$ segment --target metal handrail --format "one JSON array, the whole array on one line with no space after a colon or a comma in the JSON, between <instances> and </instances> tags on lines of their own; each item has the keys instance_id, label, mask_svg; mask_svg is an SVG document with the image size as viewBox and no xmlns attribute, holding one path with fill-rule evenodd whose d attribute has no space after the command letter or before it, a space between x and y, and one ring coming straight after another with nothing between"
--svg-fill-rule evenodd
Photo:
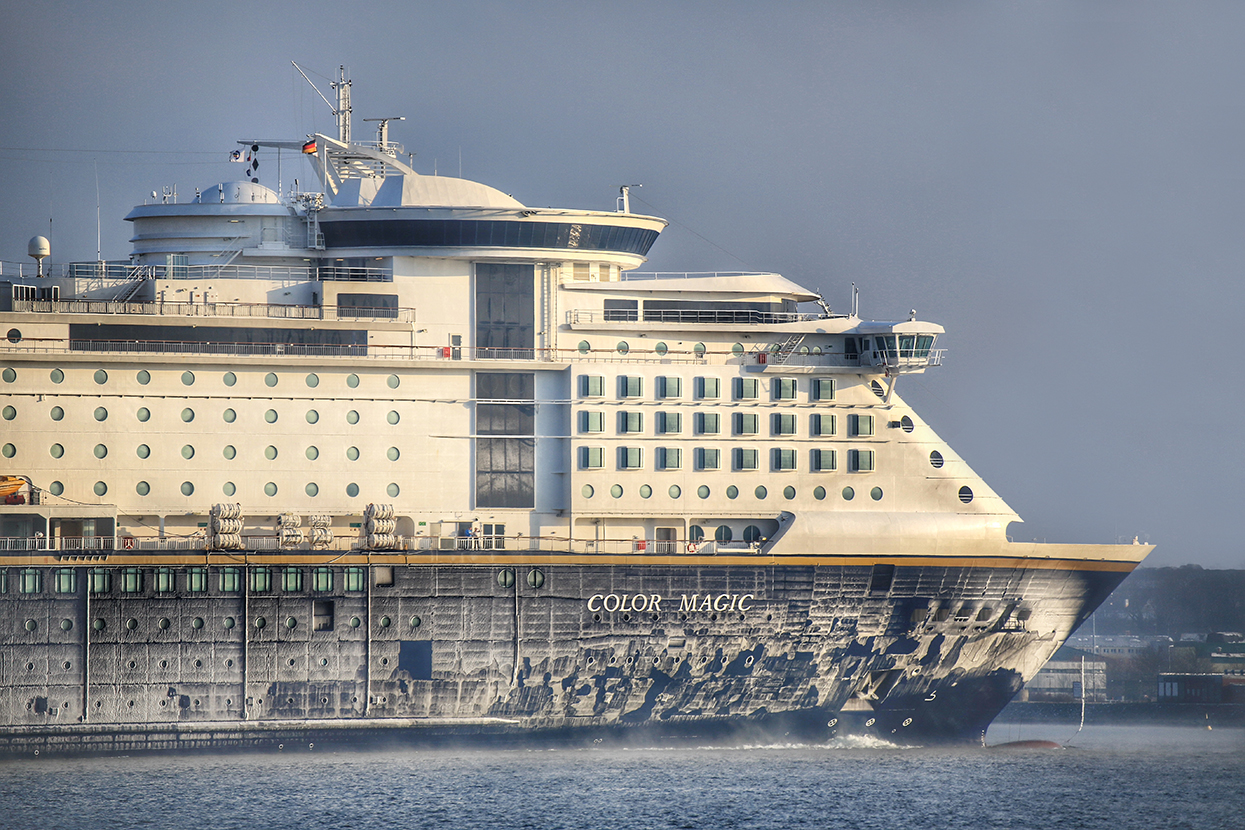
<instances>
[{"instance_id":1,"label":"metal handrail","mask_svg":"<svg viewBox=\"0 0 1245 830\"><path fill-rule=\"evenodd\" d=\"M293 305L281 304L204 302L200 303L158 301L72 300L14 300L12 304L14 312L121 315L125 314L202 317L288 319L333 321L359 319L416 322L415 308L389 308Z\"/></svg>"}]
</instances>

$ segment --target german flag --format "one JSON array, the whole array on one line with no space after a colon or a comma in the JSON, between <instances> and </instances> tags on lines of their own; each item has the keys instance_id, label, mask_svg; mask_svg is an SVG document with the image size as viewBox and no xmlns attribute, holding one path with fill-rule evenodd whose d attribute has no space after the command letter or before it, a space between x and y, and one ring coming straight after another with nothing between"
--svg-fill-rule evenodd
<instances>
[{"instance_id":1,"label":"german flag","mask_svg":"<svg viewBox=\"0 0 1245 830\"><path fill-rule=\"evenodd\" d=\"M314 138L304 143L302 147L302 152L305 154L315 154L317 151L317 144Z\"/></svg>"}]
</instances>

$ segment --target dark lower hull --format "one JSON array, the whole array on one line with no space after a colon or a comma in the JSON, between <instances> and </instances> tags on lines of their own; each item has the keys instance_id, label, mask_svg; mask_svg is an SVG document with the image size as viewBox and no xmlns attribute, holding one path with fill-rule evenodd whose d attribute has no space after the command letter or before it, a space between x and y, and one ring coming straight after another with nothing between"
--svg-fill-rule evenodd
<instances>
[{"instance_id":1,"label":"dark lower hull","mask_svg":"<svg viewBox=\"0 0 1245 830\"><path fill-rule=\"evenodd\" d=\"M815 742L845 731L865 731L909 743L977 742L993 718L1068 635L1126 575L1127 569L1079 569L1076 563L1005 567L918 565L677 564L674 560L601 566L498 554L479 564L407 564L367 571L366 584L350 584L341 567L326 580L284 578L284 568L272 568L273 584L245 577L234 592L214 566L201 590L186 590L186 574L176 568L171 582L148 567L140 580L93 593L84 567L71 592L7 593L0 602L0 631L5 632L4 686L0 693L0 754L124 752L236 748L269 749L446 742L727 740L739 737Z\"/></svg>"}]
</instances>

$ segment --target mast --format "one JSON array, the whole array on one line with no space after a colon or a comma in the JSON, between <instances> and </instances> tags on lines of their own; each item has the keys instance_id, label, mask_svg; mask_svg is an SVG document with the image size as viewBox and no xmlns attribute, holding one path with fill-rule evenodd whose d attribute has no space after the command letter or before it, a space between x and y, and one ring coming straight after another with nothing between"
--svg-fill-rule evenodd
<instances>
[{"instance_id":1,"label":"mast","mask_svg":"<svg viewBox=\"0 0 1245 830\"><path fill-rule=\"evenodd\" d=\"M331 85L337 91L337 106L334 113L336 117L340 141L346 144L351 143L351 81L347 79L344 65L339 65L339 80Z\"/></svg>"}]
</instances>

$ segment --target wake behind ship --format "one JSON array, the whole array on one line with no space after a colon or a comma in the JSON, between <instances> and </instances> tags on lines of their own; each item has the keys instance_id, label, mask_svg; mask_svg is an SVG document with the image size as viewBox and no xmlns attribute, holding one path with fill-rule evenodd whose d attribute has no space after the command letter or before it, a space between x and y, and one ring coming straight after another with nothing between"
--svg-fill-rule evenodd
<instances>
[{"instance_id":1,"label":"wake behind ship","mask_svg":"<svg viewBox=\"0 0 1245 830\"><path fill-rule=\"evenodd\" d=\"M859 729L912 742L976 740L1005 704L1150 550L1149 546L1016 544L1005 533L1018 517L898 395L900 378L939 365L941 326L915 319L879 323L832 312L817 294L775 273L638 274L665 221L632 212L625 187L614 212L529 207L484 184L415 172L381 123L376 143L351 140L349 80L337 80L338 136L240 143L246 175L181 200L171 191L133 211L130 260L43 267L47 240L31 241L37 268L5 262L0 281L0 408L5 479L0 480L0 753L31 754L346 743L371 738L715 735L756 728L808 739ZM311 161L322 190L279 192L260 183L260 160L280 154Z\"/></svg>"}]
</instances>

